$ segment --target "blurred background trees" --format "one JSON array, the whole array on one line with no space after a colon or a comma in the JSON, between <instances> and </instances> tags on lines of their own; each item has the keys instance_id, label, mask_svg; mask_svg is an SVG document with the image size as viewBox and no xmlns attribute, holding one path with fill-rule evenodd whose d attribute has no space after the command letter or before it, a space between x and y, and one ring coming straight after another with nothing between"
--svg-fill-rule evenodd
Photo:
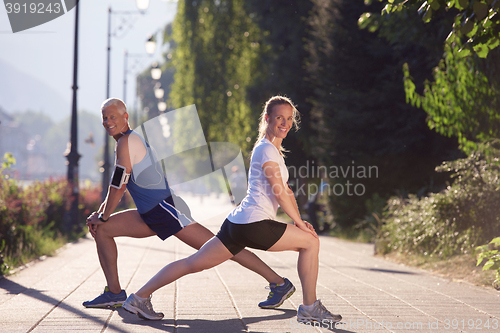
<instances>
[{"instance_id":1,"label":"blurred background trees","mask_svg":"<svg viewBox=\"0 0 500 333\"><path fill-rule=\"evenodd\" d=\"M167 103L171 109L195 103L208 141L226 141L237 143L248 156L257 134L257 121L264 102L273 95L284 94L294 101L302 115L301 131L290 134L284 144L289 150L286 163L297 171L301 166L309 168L307 175L293 175L291 180L303 208L312 195L309 184L321 184L324 209L333 219L333 227L347 230L357 228L376 230L383 222L388 200L394 195L405 198L412 194L418 199L443 190L452 182L452 170L437 173L435 168L445 162L467 157L482 142L498 137L498 34L498 1L482 0L443 1L355 0L268 1L256 0L179 1L177 19L164 31L170 47L161 66L172 79ZM144 93L153 83L140 83L139 90L143 105L155 105L154 95ZM348 194L349 185L362 184L362 192ZM373 174L358 173L375 166ZM326 170L320 175L311 168Z\"/></svg>"},{"instance_id":2,"label":"blurred background trees","mask_svg":"<svg viewBox=\"0 0 500 333\"><path fill-rule=\"evenodd\" d=\"M500 0L192 0L179 1L175 21L167 23L163 31L164 52L160 78L153 79L149 68L137 77L137 95L141 104L130 108L134 126L170 110L195 103L207 142L227 141L237 144L247 159L256 138L258 118L267 99L274 95L286 95L295 102L302 116L301 130L289 134L285 141L291 183L305 216L318 212L320 229L335 234L359 234L376 243L377 252L384 253L394 251L444 257L472 252L475 246L486 243L500 232L500 184L500 149L498 141L500 133ZM15 125L19 122L34 135L34 139L18 140L18 146L36 153L54 156L51 169L65 171L62 157L69 120L56 123L40 114L29 112L6 116L0 109L0 147L4 144L8 129L23 137ZM83 111L80 115L80 137L84 156L102 156L100 136L102 129L97 117ZM82 178L99 178L98 163L80 165Z\"/></svg>"}]
</instances>

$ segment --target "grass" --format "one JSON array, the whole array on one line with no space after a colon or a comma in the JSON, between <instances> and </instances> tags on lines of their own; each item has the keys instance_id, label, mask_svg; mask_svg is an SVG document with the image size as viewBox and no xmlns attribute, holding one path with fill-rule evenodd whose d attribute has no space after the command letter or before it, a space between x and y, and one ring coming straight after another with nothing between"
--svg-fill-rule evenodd
<instances>
[{"instance_id":1,"label":"grass","mask_svg":"<svg viewBox=\"0 0 500 333\"><path fill-rule=\"evenodd\" d=\"M463 282L478 286L493 288L492 283L495 279L495 272L491 270L489 271L483 271L481 266L476 266L477 256L469 253L451 256L446 259L442 259L435 256L427 256L411 254L405 254L395 251L384 255L378 254L377 256L393 262L422 269L438 276L443 277L458 282ZM373 242L373 234L370 230L366 230L354 228L335 228L327 233L321 234L333 237L354 242L369 243ZM277 220L282 222L291 223L291 219L279 209Z\"/></svg>"},{"instance_id":2,"label":"grass","mask_svg":"<svg viewBox=\"0 0 500 333\"><path fill-rule=\"evenodd\" d=\"M442 259L434 257L410 254L404 254L397 252L393 252L383 255L377 255L385 259L409 266L416 267L427 271L433 274L458 282L464 282L483 287L492 287L492 282L495 278L495 271L482 271L482 267L476 265L477 259L475 255L469 254L454 255L446 259Z\"/></svg>"},{"instance_id":3,"label":"grass","mask_svg":"<svg viewBox=\"0 0 500 333\"><path fill-rule=\"evenodd\" d=\"M326 235L339 238L345 240L356 242L365 243L373 243L373 234L369 231L363 229L347 228L335 228L327 233L323 233L322 235Z\"/></svg>"},{"instance_id":4,"label":"grass","mask_svg":"<svg viewBox=\"0 0 500 333\"><path fill-rule=\"evenodd\" d=\"M87 231L82 231L78 233L73 232L68 235L64 235L50 231L31 228L27 241L30 243L29 249L25 249L17 256L4 256L4 264L0 276L7 276L13 274L30 263L41 258L50 257L54 255L69 242L76 241L85 235Z\"/></svg>"}]
</instances>

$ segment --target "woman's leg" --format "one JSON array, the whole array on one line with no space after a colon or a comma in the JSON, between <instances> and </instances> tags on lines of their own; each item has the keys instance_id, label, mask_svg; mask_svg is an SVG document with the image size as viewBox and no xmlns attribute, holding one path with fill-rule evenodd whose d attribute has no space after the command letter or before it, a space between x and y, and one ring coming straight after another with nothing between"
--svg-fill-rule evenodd
<instances>
[{"instance_id":1,"label":"woman's leg","mask_svg":"<svg viewBox=\"0 0 500 333\"><path fill-rule=\"evenodd\" d=\"M316 287L318 274L319 258L319 240L310 233L304 231L293 225L287 225L285 232L282 236L268 251L284 251L289 250L298 251L299 253L297 268L303 291L303 305L312 305L316 300Z\"/></svg>"},{"instance_id":2,"label":"woman's leg","mask_svg":"<svg viewBox=\"0 0 500 333\"><path fill-rule=\"evenodd\" d=\"M176 280L185 275L197 272L214 267L231 258L233 255L223 244L217 237L213 237L212 239L202 246L198 252L186 258L170 263L162 269L141 288L137 291L136 295L145 298L149 297L153 292L166 285L171 283Z\"/></svg>"},{"instance_id":3,"label":"woman's leg","mask_svg":"<svg viewBox=\"0 0 500 333\"><path fill-rule=\"evenodd\" d=\"M283 278L278 275L257 256L253 253L245 249L244 249L231 259L248 269L262 276L270 283L282 284L284 282ZM176 234L175 235L178 239L190 246L198 250L204 244L211 239L214 235L209 229L198 223L191 223Z\"/></svg>"}]
</instances>

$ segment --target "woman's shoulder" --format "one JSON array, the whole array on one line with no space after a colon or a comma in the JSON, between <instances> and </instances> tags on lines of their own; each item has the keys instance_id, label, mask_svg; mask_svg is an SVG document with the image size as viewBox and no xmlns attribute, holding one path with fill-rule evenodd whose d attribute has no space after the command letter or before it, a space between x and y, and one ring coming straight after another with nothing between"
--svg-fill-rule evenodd
<instances>
[{"instance_id":1,"label":"woman's shoulder","mask_svg":"<svg viewBox=\"0 0 500 333\"><path fill-rule=\"evenodd\" d=\"M277 149L272 143L265 139L263 139L256 145L253 151L253 157L261 159L264 156L270 157L274 157L276 158L280 156L280 155Z\"/></svg>"},{"instance_id":2,"label":"woman's shoulder","mask_svg":"<svg viewBox=\"0 0 500 333\"><path fill-rule=\"evenodd\" d=\"M273 149L276 150L276 149L272 143L268 140L267 139L263 139L257 143L254 148L254 152L272 151Z\"/></svg>"}]
</instances>

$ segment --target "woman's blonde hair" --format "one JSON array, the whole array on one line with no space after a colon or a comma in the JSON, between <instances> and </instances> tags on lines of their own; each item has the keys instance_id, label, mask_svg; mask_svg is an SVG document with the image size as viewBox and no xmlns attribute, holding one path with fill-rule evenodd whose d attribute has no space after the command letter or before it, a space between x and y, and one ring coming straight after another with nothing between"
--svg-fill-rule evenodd
<instances>
[{"instance_id":1,"label":"woman's blonde hair","mask_svg":"<svg viewBox=\"0 0 500 333\"><path fill-rule=\"evenodd\" d=\"M299 128L300 118L300 114L293 103L288 97L282 96L277 95L272 97L266 102L263 110L260 116L259 121L258 137L254 145L254 149L257 144L265 137L268 126L268 122L266 120L266 116L270 117L274 107L279 105L283 105L287 104L291 106L293 110L293 128L297 131ZM286 151L282 145L279 149L280 153L283 157Z\"/></svg>"}]
</instances>

